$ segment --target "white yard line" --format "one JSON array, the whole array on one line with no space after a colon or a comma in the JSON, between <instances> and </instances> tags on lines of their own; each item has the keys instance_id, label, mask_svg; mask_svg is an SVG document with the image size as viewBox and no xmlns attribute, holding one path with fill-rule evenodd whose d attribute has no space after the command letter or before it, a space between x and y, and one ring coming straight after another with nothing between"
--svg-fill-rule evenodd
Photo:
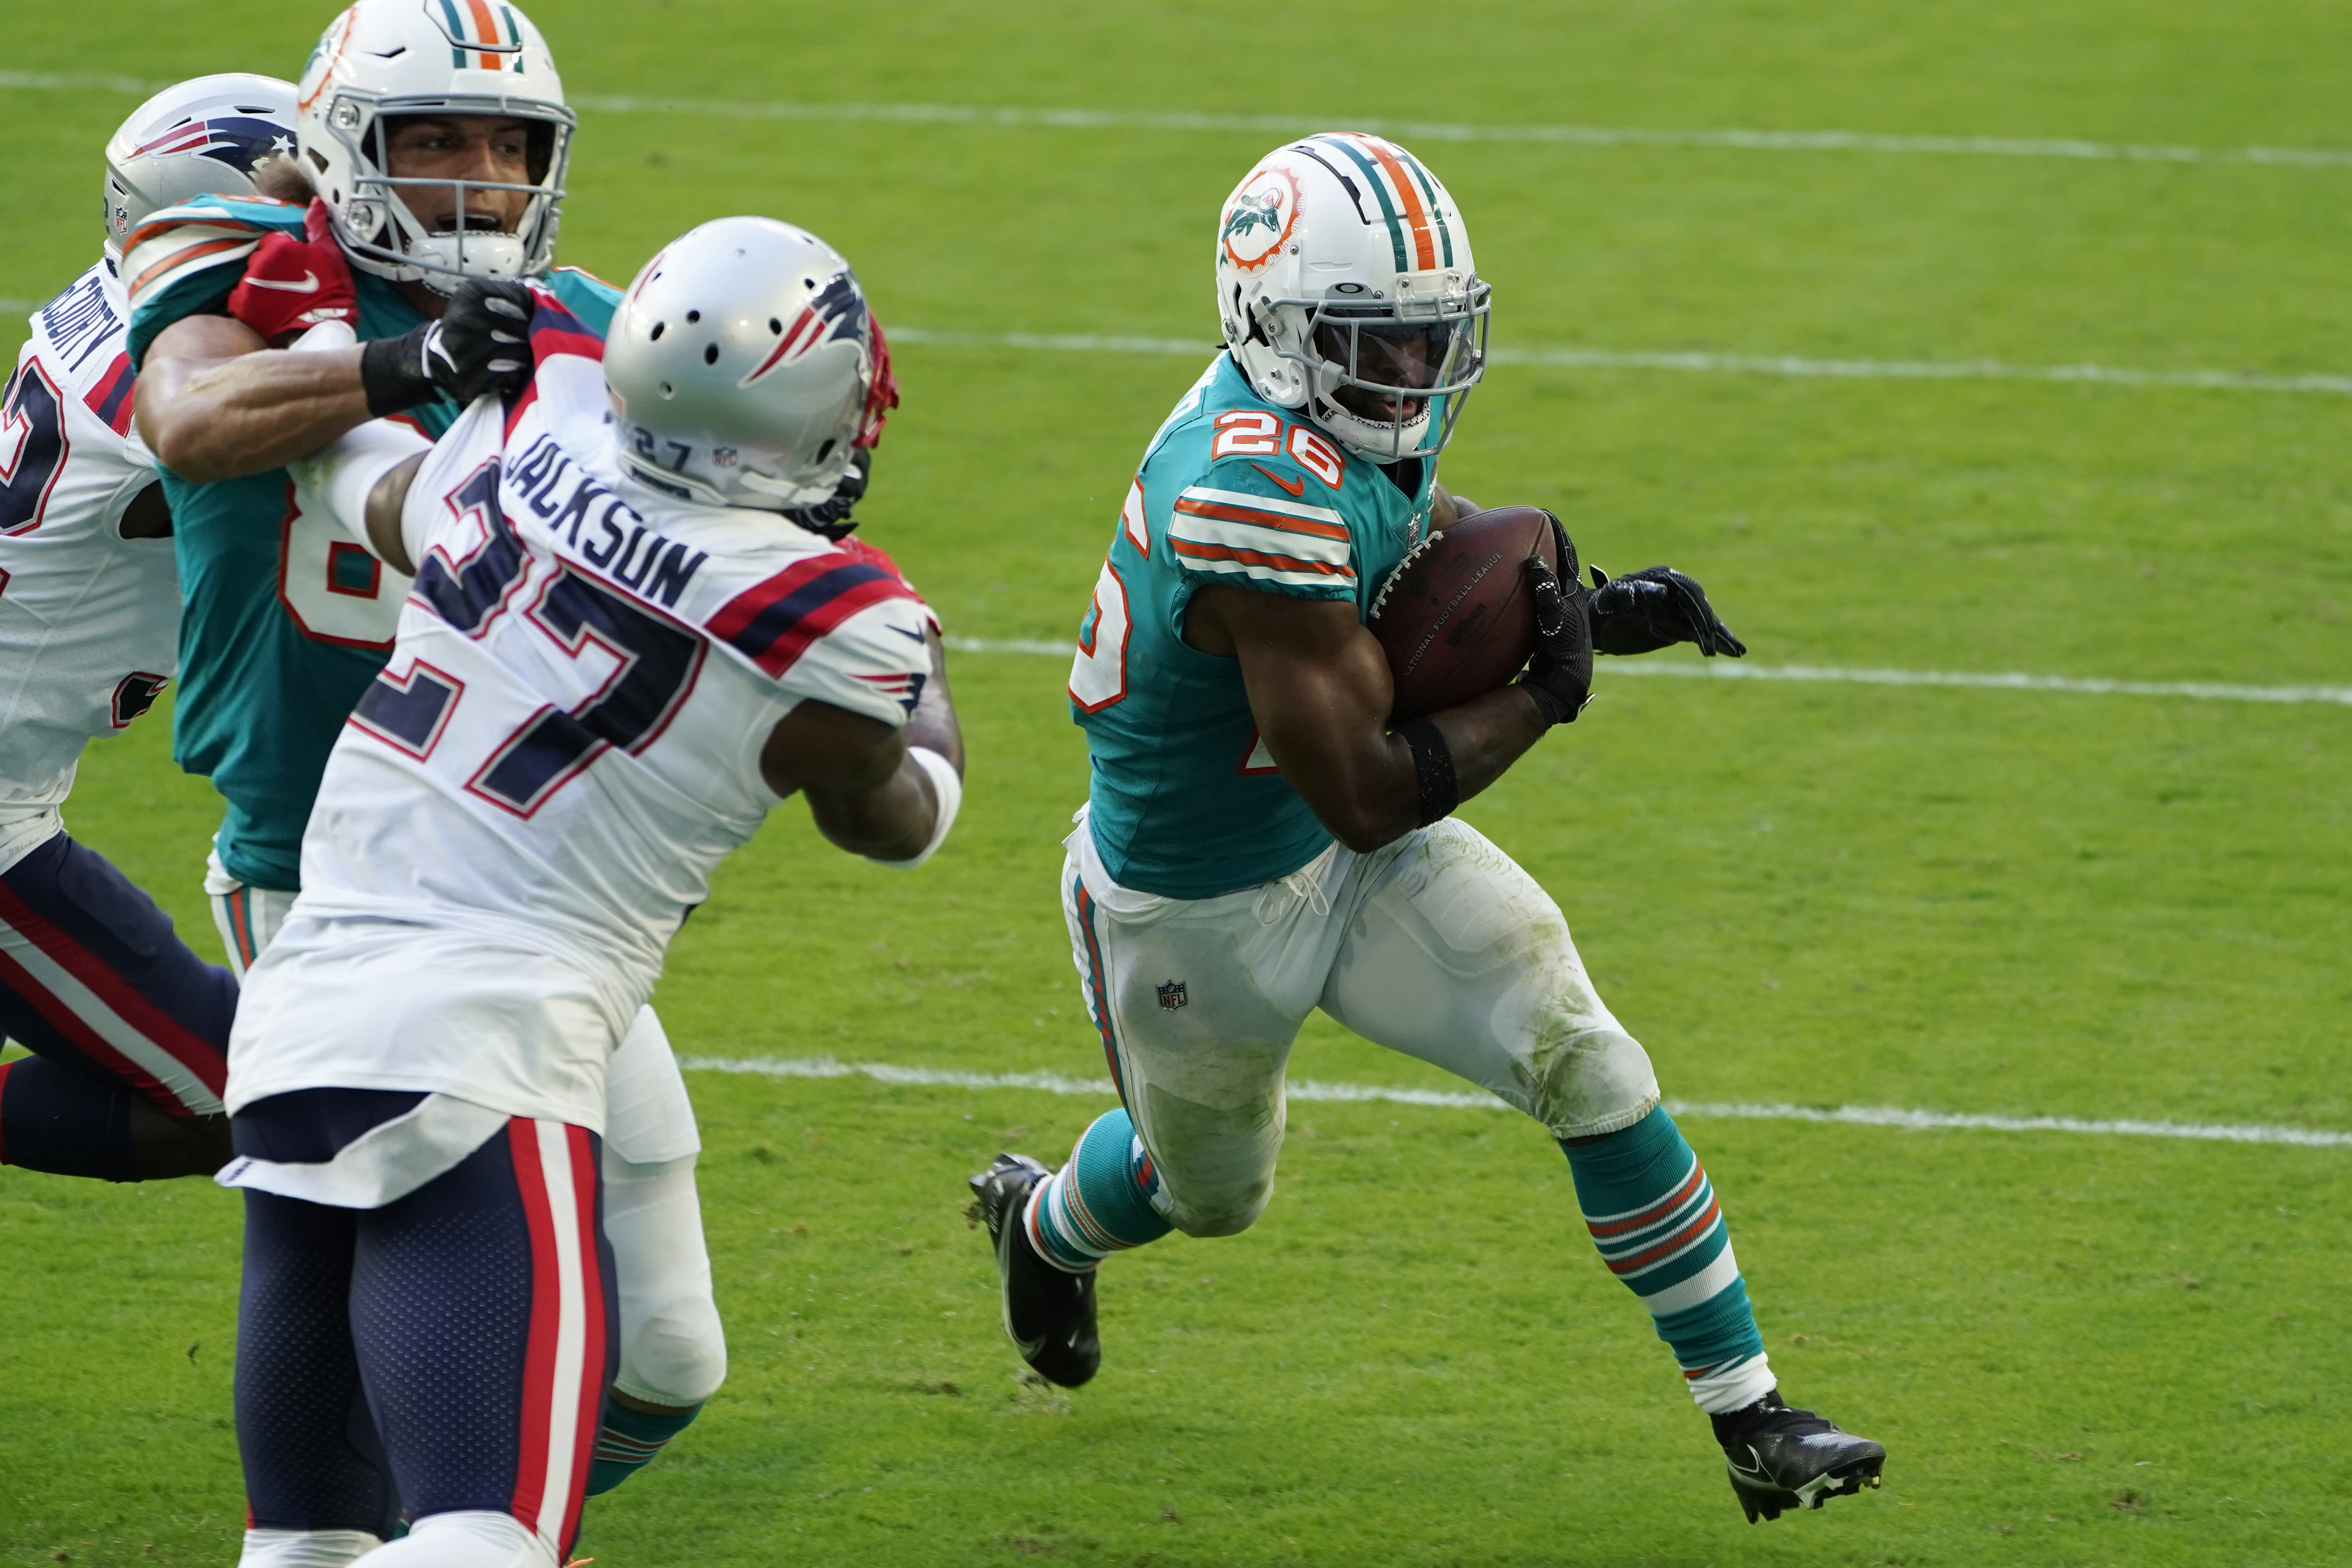
<instances>
[{"instance_id":1,"label":"white yard line","mask_svg":"<svg viewBox=\"0 0 2352 1568\"><path fill-rule=\"evenodd\" d=\"M1788 1104L1669 1100L1668 1109L1675 1116L1856 1125L1910 1131L1952 1130L2140 1137L2328 1148L2352 1147L2352 1133L2273 1125L2192 1123L2147 1120L2006 1116L1857 1106L1818 1108ZM941 1087L977 1090L1014 1089L1108 1100L1117 1095L1111 1080L1046 1073L986 1073L841 1061L828 1058L723 1058L691 1056L679 1058L684 1069L803 1079L865 1078L893 1086ZM1294 1080L1285 1089L1289 1100L1308 1102L1370 1102L1431 1108L1500 1110L1510 1108L1488 1094Z\"/></svg>"},{"instance_id":2,"label":"white yard line","mask_svg":"<svg viewBox=\"0 0 2352 1568\"><path fill-rule=\"evenodd\" d=\"M1123 130L1187 133L1235 133L1278 137L1342 127L1421 142L1490 142L1574 146L2052 159L2084 162L2266 165L2329 168L2352 167L2352 149L2263 147L2220 148L2168 144L2122 143L2068 138L1894 134L1839 130L1688 129L1576 125L1495 125L1345 116L1276 116L939 104L815 103L786 100L733 100L648 95L583 94L568 99L572 108L621 114L677 114L740 119L984 126L1078 131ZM0 71L0 89L98 90L144 96L169 84L117 75Z\"/></svg>"},{"instance_id":3,"label":"white yard line","mask_svg":"<svg viewBox=\"0 0 2352 1568\"><path fill-rule=\"evenodd\" d=\"M1504 346L1490 351L1494 363L1557 367L1766 375L1804 379L1941 381L1996 380L2135 387L2352 395L2352 374L2291 374L2200 369L2150 370L2084 363L2037 366L1993 360L1919 361L1832 359L1676 351L1620 351L1568 347L1517 348ZM893 327L892 341L935 346L1003 348L1031 352L1098 353L1206 359L1218 346L1204 341L1111 335L954 332Z\"/></svg>"},{"instance_id":4,"label":"white yard line","mask_svg":"<svg viewBox=\"0 0 2352 1568\"><path fill-rule=\"evenodd\" d=\"M2352 706L2352 687L2244 685L2212 682L2153 682L2000 672L1932 671L1761 665L1719 658L1698 663L1608 660L1600 667L1604 679L1617 676L1963 688L2284 704L2311 703ZM950 637L945 640L951 650L977 654L1010 654L1068 658L1074 648L1071 640Z\"/></svg>"}]
</instances>

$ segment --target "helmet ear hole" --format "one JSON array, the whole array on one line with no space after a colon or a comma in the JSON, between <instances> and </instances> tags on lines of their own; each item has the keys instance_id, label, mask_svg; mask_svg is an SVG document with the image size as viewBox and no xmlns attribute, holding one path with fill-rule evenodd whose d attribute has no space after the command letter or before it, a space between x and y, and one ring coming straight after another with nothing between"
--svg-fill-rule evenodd
<instances>
[{"instance_id":1,"label":"helmet ear hole","mask_svg":"<svg viewBox=\"0 0 2352 1568\"><path fill-rule=\"evenodd\" d=\"M649 341L657 341L663 336L667 325L666 321L658 321L654 324L649 333Z\"/></svg>"},{"instance_id":2,"label":"helmet ear hole","mask_svg":"<svg viewBox=\"0 0 2352 1568\"><path fill-rule=\"evenodd\" d=\"M720 351L718 344L714 343L707 344L703 356L707 365L715 365L719 359Z\"/></svg>"}]
</instances>

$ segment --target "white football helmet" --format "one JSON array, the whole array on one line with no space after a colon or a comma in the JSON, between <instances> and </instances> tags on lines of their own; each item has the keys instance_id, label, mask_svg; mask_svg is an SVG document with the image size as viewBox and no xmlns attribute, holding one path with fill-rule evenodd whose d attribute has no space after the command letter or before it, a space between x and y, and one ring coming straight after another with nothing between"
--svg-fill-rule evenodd
<instances>
[{"instance_id":1,"label":"white football helmet","mask_svg":"<svg viewBox=\"0 0 2352 1568\"><path fill-rule=\"evenodd\" d=\"M313 184L333 215L335 234L355 267L391 279L420 281L446 293L466 277L508 279L543 272L551 265L571 135L576 125L546 44L530 19L506 0L359 0L329 25L307 64L299 87L299 146ZM388 121L421 114L495 116L526 121L531 130L530 184L394 178L387 168ZM431 230L400 196L403 186L449 194L461 214L468 190L527 190L531 198L515 233Z\"/></svg>"},{"instance_id":2,"label":"white football helmet","mask_svg":"<svg viewBox=\"0 0 2352 1568\"><path fill-rule=\"evenodd\" d=\"M256 166L296 151L294 85L258 75L230 73L192 79L163 90L139 106L116 132L105 149L104 207L108 259L119 264L125 237L155 211L213 195L250 195Z\"/></svg>"},{"instance_id":3,"label":"white football helmet","mask_svg":"<svg viewBox=\"0 0 2352 1568\"><path fill-rule=\"evenodd\" d=\"M1491 289L1475 275L1466 228L1450 195L1412 155L1392 142L1361 132L1334 132L1290 143L1264 157L1222 206L1214 266L1224 340L1258 395L1276 406L1300 409L1349 448L1382 462L1437 453L1449 440L1467 394L1483 374Z\"/></svg>"},{"instance_id":4,"label":"white football helmet","mask_svg":"<svg viewBox=\"0 0 2352 1568\"><path fill-rule=\"evenodd\" d=\"M635 476L664 492L712 504L795 511L832 500L852 468L855 445L871 443L869 407L881 362L877 334L859 284L843 257L814 235L774 219L741 216L706 223L674 241L640 270L613 317L602 363L615 402L621 459Z\"/></svg>"}]
</instances>

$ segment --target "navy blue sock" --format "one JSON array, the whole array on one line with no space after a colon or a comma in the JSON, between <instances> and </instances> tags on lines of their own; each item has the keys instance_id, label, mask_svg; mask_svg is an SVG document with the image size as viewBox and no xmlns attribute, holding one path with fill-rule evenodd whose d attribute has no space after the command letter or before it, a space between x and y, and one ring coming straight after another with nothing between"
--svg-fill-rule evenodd
<instances>
[{"instance_id":1,"label":"navy blue sock","mask_svg":"<svg viewBox=\"0 0 2352 1568\"><path fill-rule=\"evenodd\" d=\"M55 1173L117 1182L136 1180L132 1160L131 1110L137 1097L132 1091L71 1070L39 1056L0 1064L0 1163Z\"/></svg>"}]
</instances>

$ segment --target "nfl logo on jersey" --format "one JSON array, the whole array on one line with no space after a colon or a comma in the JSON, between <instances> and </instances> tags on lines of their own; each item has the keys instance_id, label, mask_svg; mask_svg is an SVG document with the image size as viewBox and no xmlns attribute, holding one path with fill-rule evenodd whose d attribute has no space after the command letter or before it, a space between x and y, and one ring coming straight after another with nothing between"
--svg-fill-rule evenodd
<instances>
[{"instance_id":1,"label":"nfl logo on jersey","mask_svg":"<svg viewBox=\"0 0 2352 1568\"><path fill-rule=\"evenodd\" d=\"M1163 1009L1172 1011L1184 1007L1188 1002L1186 983L1179 980L1173 980L1157 986L1158 1002Z\"/></svg>"}]
</instances>

